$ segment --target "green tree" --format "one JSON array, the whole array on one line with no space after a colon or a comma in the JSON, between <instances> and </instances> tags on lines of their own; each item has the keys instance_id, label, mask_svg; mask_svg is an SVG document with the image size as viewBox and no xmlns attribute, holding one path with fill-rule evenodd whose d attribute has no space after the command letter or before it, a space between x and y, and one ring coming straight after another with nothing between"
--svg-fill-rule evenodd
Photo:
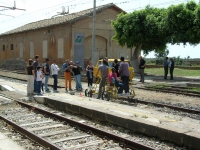
<instances>
[{"instance_id":1,"label":"green tree","mask_svg":"<svg viewBox=\"0 0 200 150\"><path fill-rule=\"evenodd\" d=\"M132 55L132 59L134 67L134 71L138 72L138 62L137 58L140 53L141 48L144 52L146 54L153 50L157 51L162 51L166 49L166 45L167 41L166 39L167 35L166 26L166 21L167 13L166 9L153 8L149 6L148 5L145 9L132 12L133 13L125 14L119 14L116 20L112 22L112 25L115 30L115 34L112 38L117 41L118 44L122 46L126 46L129 48L134 48L134 52Z\"/></svg>"},{"instance_id":2,"label":"green tree","mask_svg":"<svg viewBox=\"0 0 200 150\"><path fill-rule=\"evenodd\" d=\"M168 28L169 34L168 43L175 44L183 43L184 45L187 43L191 44L192 45L198 44L200 40L199 36L200 35L196 33L199 33L199 19L195 18L200 15L196 15L198 6L194 1L191 1L186 4L173 5L168 8L168 12L167 23L166 23Z\"/></svg>"},{"instance_id":3,"label":"green tree","mask_svg":"<svg viewBox=\"0 0 200 150\"><path fill-rule=\"evenodd\" d=\"M154 54L156 55L153 55L157 58L160 58L167 57L169 53L169 50L167 49L163 51L160 51Z\"/></svg>"}]
</instances>

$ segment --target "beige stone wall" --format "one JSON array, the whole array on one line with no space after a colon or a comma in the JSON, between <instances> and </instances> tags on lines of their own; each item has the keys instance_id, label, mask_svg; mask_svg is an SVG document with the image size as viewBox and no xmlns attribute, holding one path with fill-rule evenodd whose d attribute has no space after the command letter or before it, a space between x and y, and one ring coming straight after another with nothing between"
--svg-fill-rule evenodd
<instances>
[{"instance_id":1,"label":"beige stone wall","mask_svg":"<svg viewBox=\"0 0 200 150\"><path fill-rule=\"evenodd\" d=\"M103 57L107 56L110 58L118 58L121 56L125 56L126 59L130 59L131 54L131 50L124 47L119 46L116 42L112 40L112 36L114 35L114 31L112 27L111 26L111 20L115 20L116 19L118 14L119 14L118 10L116 10L112 8L109 8L97 14L96 19L96 31L95 50L95 57L98 57L97 60ZM85 33L85 57L84 55L85 62L89 59L91 58L92 52L92 37L93 21L93 17L91 16L87 18L82 20L77 21L73 23L72 30L74 32L80 32Z\"/></svg>"},{"instance_id":2,"label":"beige stone wall","mask_svg":"<svg viewBox=\"0 0 200 150\"><path fill-rule=\"evenodd\" d=\"M47 58L43 58L43 41L46 40L47 42L47 55L51 60L55 60L54 59L58 61L58 63L62 63L66 58L70 58L71 43L70 30L69 25L64 24L66 25L57 26L49 28L46 28L38 30L34 30L21 33L18 33L13 35L1 36L0 39L2 39L0 42L0 48L1 46L0 55L0 59L1 61L6 59L15 58L20 58L20 43L22 43L23 47L23 57L22 59L26 61L30 58L34 59L34 56L39 54L41 63ZM64 52L63 53L63 58L58 58L58 39L59 39L62 38L64 42L63 43ZM34 45L32 49L35 51L31 53L35 54L33 57L30 56L30 50L32 46L30 45ZM1 50L3 45L7 45L5 51ZM13 44L14 50L10 50L10 45Z\"/></svg>"},{"instance_id":3,"label":"beige stone wall","mask_svg":"<svg viewBox=\"0 0 200 150\"><path fill-rule=\"evenodd\" d=\"M73 23L68 23L44 28L10 35L0 36L0 59L1 61L12 58L20 58L20 42L23 46L23 56L22 60L27 61L30 57L30 42L32 42L34 46L34 55L40 55L40 64L46 59L43 56L43 41L47 39L47 56L52 60L56 59L60 65L63 63L65 59L71 59L73 54L73 34L76 32L80 32L85 34L85 51L84 60L88 61L87 60L91 58L92 43L92 39L93 17L88 15L86 18L76 21ZM130 59L131 51L128 49L119 46L116 42L112 40L112 36L114 35L114 31L111 26L111 20L115 20L119 12L113 8L108 8L97 14L96 19L96 47L95 52L97 59L107 56L110 58L118 58L122 55L128 56L128 59ZM63 58L58 58L58 39L63 39ZM10 44L13 44L14 50L10 50ZM4 44L6 48L3 52L2 47Z\"/></svg>"}]
</instances>

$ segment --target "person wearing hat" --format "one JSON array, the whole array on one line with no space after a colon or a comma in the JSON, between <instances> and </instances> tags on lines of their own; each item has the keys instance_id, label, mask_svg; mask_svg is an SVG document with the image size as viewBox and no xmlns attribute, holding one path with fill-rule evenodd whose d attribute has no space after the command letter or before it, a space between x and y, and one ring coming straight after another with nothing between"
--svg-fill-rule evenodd
<instances>
[{"instance_id":1,"label":"person wearing hat","mask_svg":"<svg viewBox=\"0 0 200 150\"><path fill-rule=\"evenodd\" d=\"M82 91L81 75L81 73L82 69L83 70L81 66L80 67L80 62L78 61L77 60L75 65L71 65L73 73L74 73L76 84L76 90L78 91Z\"/></svg>"},{"instance_id":2,"label":"person wearing hat","mask_svg":"<svg viewBox=\"0 0 200 150\"><path fill-rule=\"evenodd\" d=\"M41 92L42 82L43 76L42 71L42 67L41 66L37 66L37 74L36 78L37 84L37 88L38 92L37 90L38 94L38 95L42 95Z\"/></svg>"}]
</instances>

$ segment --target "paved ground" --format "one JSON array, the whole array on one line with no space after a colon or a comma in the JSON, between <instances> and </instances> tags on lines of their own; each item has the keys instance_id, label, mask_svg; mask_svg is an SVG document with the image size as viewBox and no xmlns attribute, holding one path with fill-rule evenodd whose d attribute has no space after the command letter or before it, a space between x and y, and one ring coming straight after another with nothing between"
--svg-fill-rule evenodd
<instances>
[{"instance_id":1,"label":"paved ground","mask_svg":"<svg viewBox=\"0 0 200 150\"><path fill-rule=\"evenodd\" d=\"M152 136L156 136L162 139L167 139L178 144L183 144L189 147L192 141L192 146L196 146L196 149L200 148L197 143L199 142L200 138L200 126L199 121L183 116L182 117L167 113L163 112L157 111L157 109L149 106L132 106L124 105L109 101L98 100L94 98L89 98L85 96L79 92L74 95L69 94L64 92L64 88L62 88L59 93L45 93L44 96L46 97L40 97L36 96L35 99L38 101L45 100L48 105L63 110L65 110L95 118L99 120L106 121L116 124L129 129L135 131ZM26 84L16 83L11 82L0 79L0 85L6 85L11 88L15 90L11 93L18 93L22 96L24 100L30 99L26 97ZM145 92L146 97L152 97L152 93L147 94L147 90ZM88 84L84 83L84 88L86 88ZM151 80L147 81L148 82L152 82Z\"/></svg>"},{"instance_id":2,"label":"paved ground","mask_svg":"<svg viewBox=\"0 0 200 150\"><path fill-rule=\"evenodd\" d=\"M17 150L24 150L24 148L23 148L16 143L14 142L3 134L1 132L0 134L0 150L14 150L12 149Z\"/></svg>"}]
</instances>

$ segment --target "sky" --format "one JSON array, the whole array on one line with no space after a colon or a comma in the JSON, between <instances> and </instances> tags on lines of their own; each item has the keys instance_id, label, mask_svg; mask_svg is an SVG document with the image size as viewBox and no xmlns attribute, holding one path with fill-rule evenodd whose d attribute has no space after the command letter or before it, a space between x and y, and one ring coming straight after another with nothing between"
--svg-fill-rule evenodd
<instances>
[{"instance_id":1,"label":"sky","mask_svg":"<svg viewBox=\"0 0 200 150\"><path fill-rule=\"evenodd\" d=\"M69 6L69 13L79 12L79 11L91 8L93 8L93 4L94 0L51 0L53 1L47 0L16 0L16 8L26 9L26 11L20 10L12 10L0 7L0 34L24 25L29 23L34 22L45 19L48 19L57 14L57 12L62 12L62 6L64 6L66 10ZM175 5L181 3L185 3L190 0L96 0L96 6L105 5L103 4L113 3L125 11L129 13L135 10L143 9L145 6L149 5L155 7L159 7L159 8L163 7L165 8L173 4ZM200 44L194 47L189 45L184 46L180 44L181 45L167 45L169 50L169 57L176 57L180 56L181 58L185 58L189 56L191 58L200 58ZM14 5L14 0L0 0L0 6L4 6L13 7ZM155 58L153 51L145 58ZM194 1L199 2L199 0Z\"/></svg>"}]
</instances>

